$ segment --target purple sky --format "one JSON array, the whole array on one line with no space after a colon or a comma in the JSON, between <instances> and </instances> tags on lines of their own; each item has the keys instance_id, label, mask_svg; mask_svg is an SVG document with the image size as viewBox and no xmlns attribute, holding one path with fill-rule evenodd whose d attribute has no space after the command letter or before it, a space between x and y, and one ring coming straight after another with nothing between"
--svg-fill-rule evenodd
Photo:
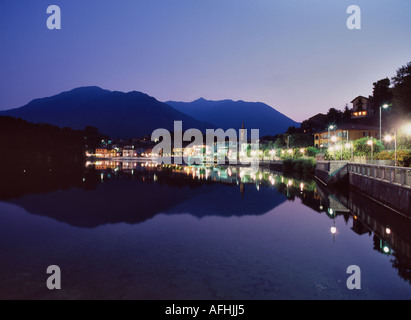
<instances>
[{"instance_id":1,"label":"purple sky","mask_svg":"<svg viewBox=\"0 0 411 320\"><path fill-rule=\"evenodd\" d=\"M201 97L212 100L227 99L265 102L298 122L320 112L326 112L331 106L341 109L357 95L367 96L372 93L372 83L382 78L393 76L397 69L411 60L411 1L407 0L201 0L46 0L0 0L0 110L22 106L35 98L53 95L79 86L96 85L106 89L124 91L142 91L161 100L191 101ZM362 13L362 30L351 31L346 28L347 7L353 4L360 6ZM48 30L46 8L54 4L60 6L62 13L62 30Z\"/></svg>"}]
</instances>

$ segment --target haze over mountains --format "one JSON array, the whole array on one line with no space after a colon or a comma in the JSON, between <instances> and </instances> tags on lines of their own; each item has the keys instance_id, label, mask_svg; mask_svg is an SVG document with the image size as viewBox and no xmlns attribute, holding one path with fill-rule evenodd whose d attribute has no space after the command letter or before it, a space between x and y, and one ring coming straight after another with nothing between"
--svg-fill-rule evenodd
<instances>
[{"instance_id":1,"label":"haze over mountains","mask_svg":"<svg viewBox=\"0 0 411 320\"><path fill-rule=\"evenodd\" d=\"M98 128L100 132L115 138L125 138L136 137L151 134L155 129L164 128L173 131L175 121L179 120L183 122L183 129L196 128L204 132L207 129L221 128L225 130L229 128L240 129L243 122L248 129L260 129L260 136L284 132L289 126L299 126L299 124L269 106L259 102L255 103L240 101L225 100L221 101L209 101L201 99L188 103L170 101L166 103L157 100L143 93L135 91L126 93L106 90L96 87L81 87L49 97L33 100L23 107L0 112L0 116L12 116L36 123L48 123L62 127L70 127L74 129L83 129L87 126L93 126Z\"/></svg>"}]
</instances>

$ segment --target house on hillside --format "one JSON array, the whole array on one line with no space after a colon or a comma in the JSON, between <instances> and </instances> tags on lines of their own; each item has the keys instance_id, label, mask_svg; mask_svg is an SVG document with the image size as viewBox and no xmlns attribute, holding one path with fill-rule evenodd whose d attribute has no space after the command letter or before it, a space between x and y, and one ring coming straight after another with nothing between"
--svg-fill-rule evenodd
<instances>
[{"instance_id":1,"label":"house on hillside","mask_svg":"<svg viewBox=\"0 0 411 320\"><path fill-rule=\"evenodd\" d=\"M353 104L352 114L351 112L351 118L354 119L367 118L372 116L373 115L373 111L370 104L369 99L363 96L359 96L350 102Z\"/></svg>"}]
</instances>

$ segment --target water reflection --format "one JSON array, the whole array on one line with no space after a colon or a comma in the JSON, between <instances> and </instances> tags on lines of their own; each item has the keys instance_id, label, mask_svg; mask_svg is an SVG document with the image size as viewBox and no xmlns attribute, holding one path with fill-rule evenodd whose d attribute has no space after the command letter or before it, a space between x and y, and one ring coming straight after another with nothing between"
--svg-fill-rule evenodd
<instances>
[{"instance_id":1,"label":"water reflection","mask_svg":"<svg viewBox=\"0 0 411 320\"><path fill-rule=\"evenodd\" d=\"M319 185L318 189L324 199L328 199L328 206L333 206L337 212L345 216L347 225L351 219L352 226L351 230L360 236L372 236L373 242L373 249L384 255L390 256L392 265L398 272L399 276L411 283L411 221L401 214L379 204L367 197L363 196L352 190L342 193L341 190L333 190L333 193Z\"/></svg>"},{"instance_id":2,"label":"water reflection","mask_svg":"<svg viewBox=\"0 0 411 320\"><path fill-rule=\"evenodd\" d=\"M209 216L230 217L262 216L281 205L298 200L308 209L307 213L320 215L325 218L329 242L335 246L344 241L341 234L343 227L336 222L342 220L354 237L372 237L369 250L390 257L390 263L401 278L411 282L411 225L407 219L350 190L330 190L314 181L288 177L265 168L255 171L250 168L233 166L208 167L196 166L158 165L148 162L124 161L87 162L86 166L42 167L14 170L10 168L3 170L0 182L0 200L15 204L33 214L45 216L76 227L91 228L108 224L120 223L137 224L144 222L160 214L175 215L189 214L200 219ZM294 235L290 232L288 241L292 242Z\"/></svg>"}]
</instances>

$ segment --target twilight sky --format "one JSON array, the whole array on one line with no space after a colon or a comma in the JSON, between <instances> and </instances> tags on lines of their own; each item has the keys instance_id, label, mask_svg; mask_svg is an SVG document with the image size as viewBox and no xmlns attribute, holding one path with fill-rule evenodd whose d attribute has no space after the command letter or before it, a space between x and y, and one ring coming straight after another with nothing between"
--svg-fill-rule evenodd
<instances>
[{"instance_id":1,"label":"twilight sky","mask_svg":"<svg viewBox=\"0 0 411 320\"><path fill-rule=\"evenodd\" d=\"M331 107L341 109L357 95L372 95L372 83L382 78L393 76L397 69L411 60L411 0L163 0L0 0L0 110L22 106L35 98L49 96L81 86L96 85L106 89L124 91L142 91L160 100L192 101L201 97L212 100L227 99L265 102L298 122L320 112L326 112ZM347 6L357 4L362 10L362 29L353 31L346 28ZM49 30L46 25L47 15L46 10L49 5L59 5L62 13L62 30Z\"/></svg>"}]
</instances>

